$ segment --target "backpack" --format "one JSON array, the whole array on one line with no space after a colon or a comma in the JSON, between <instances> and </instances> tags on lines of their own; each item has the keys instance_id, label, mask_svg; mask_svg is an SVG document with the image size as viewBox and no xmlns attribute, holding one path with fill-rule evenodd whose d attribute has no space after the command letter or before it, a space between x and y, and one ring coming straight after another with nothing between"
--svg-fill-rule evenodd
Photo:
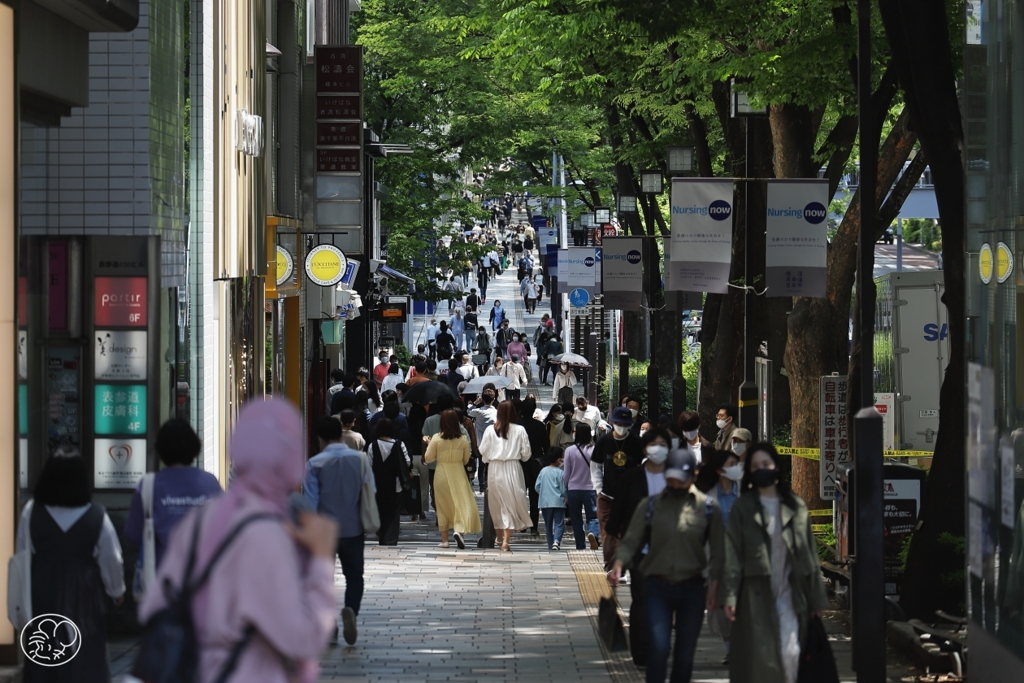
<instances>
[{"instance_id":1,"label":"backpack","mask_svg":"<svg viewBox=\"0 0 1024 683\"><path fill-rule=\"evenodd\" d=\"M133 676L149 683L193 683L199 680L199 647L196 639L191 601L209 578L211 571L226 550L246 526L260 520L278 520L277 516L267 513L259 513L243 518L223 540L198 578L190 581L194 569L202 519L202 514L197 516L182 586L175 591L166 577L162 586L168 603L165 607L151 616L145 625L138 656L132 670ZM242 653L256 633L256 628L250 624L246 628L241 639L232 648L219 674L213 680L217 683L225 683L235 668Z\"/></svg>"}]
</instances>

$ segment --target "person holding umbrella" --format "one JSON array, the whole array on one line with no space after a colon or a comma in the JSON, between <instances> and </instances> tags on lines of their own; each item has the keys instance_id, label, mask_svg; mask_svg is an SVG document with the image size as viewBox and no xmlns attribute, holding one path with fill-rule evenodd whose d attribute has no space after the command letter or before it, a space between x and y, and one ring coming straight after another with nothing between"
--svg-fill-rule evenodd
<instances>
[{"instance_id":1,"label":"person holding umbrella","mask_svg":"<svg viewBox=\"0 0 1024 683\"><path fill-rule=\"evenodd\" d=\"M560 398L559 393L563 388L568 388L571 393L572 389L576 382L576 378L570 367L567 363L561 362L559 368L559 372L556 373L553 381L552 400L559 401ZM570 405L573 401L569 401Z\"/></svg>"}]
</instances>

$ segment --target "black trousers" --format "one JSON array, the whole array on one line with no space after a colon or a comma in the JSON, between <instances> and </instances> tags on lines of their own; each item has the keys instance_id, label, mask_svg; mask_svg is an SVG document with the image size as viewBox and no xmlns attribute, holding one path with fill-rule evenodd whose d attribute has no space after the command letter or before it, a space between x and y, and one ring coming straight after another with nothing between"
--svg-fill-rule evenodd
<instances>
[{"instance_id":1,"label":"black trousers","mask_svg":"<svg viewBox=\"0 0 1024 683\"><path fill-rule=\"evenodd\" d=\"M646 666L649 653L649 629L645 591L646 591L645 579L639 571L629 569L631 602L629 613L629 629L630 649L633 662L639 666ZM637 564L646 555L642 555L637 558Z\"/></svg>"}]
</instances>

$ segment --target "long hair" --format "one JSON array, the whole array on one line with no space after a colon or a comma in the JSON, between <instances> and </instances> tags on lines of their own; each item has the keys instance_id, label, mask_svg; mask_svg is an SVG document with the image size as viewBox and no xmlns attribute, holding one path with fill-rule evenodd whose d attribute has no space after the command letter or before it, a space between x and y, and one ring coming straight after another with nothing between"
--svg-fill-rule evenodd
<instances>
[{"instance_id":1,"label":"long hair","mask_svg":"<svg viewBox=\"0 0 1024 683\"><path fill-rule=\"evenodd\" d=\"M592 430L589 424L585 423L581 423L576 426L574 443L578 448L582 448L591 444L593 440Z\"/></svg>"},{"instance_id":2,"label":"long hair","mask_svg":"<svg viewBox=\"0 0 1024 683\"><path fill-rule=\"evenodd\" d=\"M573 408L571 403L564 403L562 406L562 411L565 416L562 427L563 433L570 435L573 433L574 427L572 418L573 414Z\"/></svg>"},{"instance_id":3,"label":"long hair","mask_svg":"<svg viewBox=\"0 0 1024 683\"><path fill-rule=\"evenodd\" d=\"M440 416L440 434L442 439L448 440L457 439L462 436L458 414L454 409L449 409L442 412Z\"/></svg>"},{"instance_id":4,"label":"long hair","mask_svg":"<svg viewBox=\"0 0 1024 683\"><path fill-rule=\"evenodd\" d=\"M712 489L718 482L720 477L718 470L724 468L729 457L739 458L731 450L720 450L702 449L702 462L699 468L695 485L701 492L706 493Z\"/></svg>"},{"instance_id":5,"label":"long hair","mask_svg":"<svg viewBox=\"0 0 1024 683\"><path fill-rule=\"evenodd\" d=\"M503 401L498 405L497 416L494 426L495 432L499 437L504 439L508 438L510 430L510 426L518 423L518 417L517 412L513 404L509 401Z\"/></svg>"},{"instance_id":6,"label":"long hair","mask_svg":"<svg viewBox=\"0 0 1024 683\"><path fill-rule=\"evenodd\" d=\"M750 491L756 491L751 478L751 465L754 453L762 451L769 455L774 463L779 477L776 487L780 499L791 507L796 507L796 497L782 478L782 470L780 457L773 444L765 442L761 442L752 445L747 451L744 463L744 475L740 491L745 494Z\"/></svg>"}]
</instances>

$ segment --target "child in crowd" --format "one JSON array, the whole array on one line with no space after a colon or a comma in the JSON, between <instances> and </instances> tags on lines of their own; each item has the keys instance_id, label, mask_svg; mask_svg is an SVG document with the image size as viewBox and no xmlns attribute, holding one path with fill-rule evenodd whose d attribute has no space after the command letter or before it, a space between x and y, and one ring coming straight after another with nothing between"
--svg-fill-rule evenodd
<instances>
[{"instance_id":1,"label":"child in crowd","mask_svg":"<svg viewBox=\"0 0 1024 683\"><path fill-rule=\"evenodd\" d=\"M562 447L555 446L549 449L549 465L541 470L537 477L536 488L539 496L538 505L543 516L547 543L549 550L559 550L564 531L565 511L567 504L567 489L562 468L564 451Z\"/></svg>"}]
</instances>

